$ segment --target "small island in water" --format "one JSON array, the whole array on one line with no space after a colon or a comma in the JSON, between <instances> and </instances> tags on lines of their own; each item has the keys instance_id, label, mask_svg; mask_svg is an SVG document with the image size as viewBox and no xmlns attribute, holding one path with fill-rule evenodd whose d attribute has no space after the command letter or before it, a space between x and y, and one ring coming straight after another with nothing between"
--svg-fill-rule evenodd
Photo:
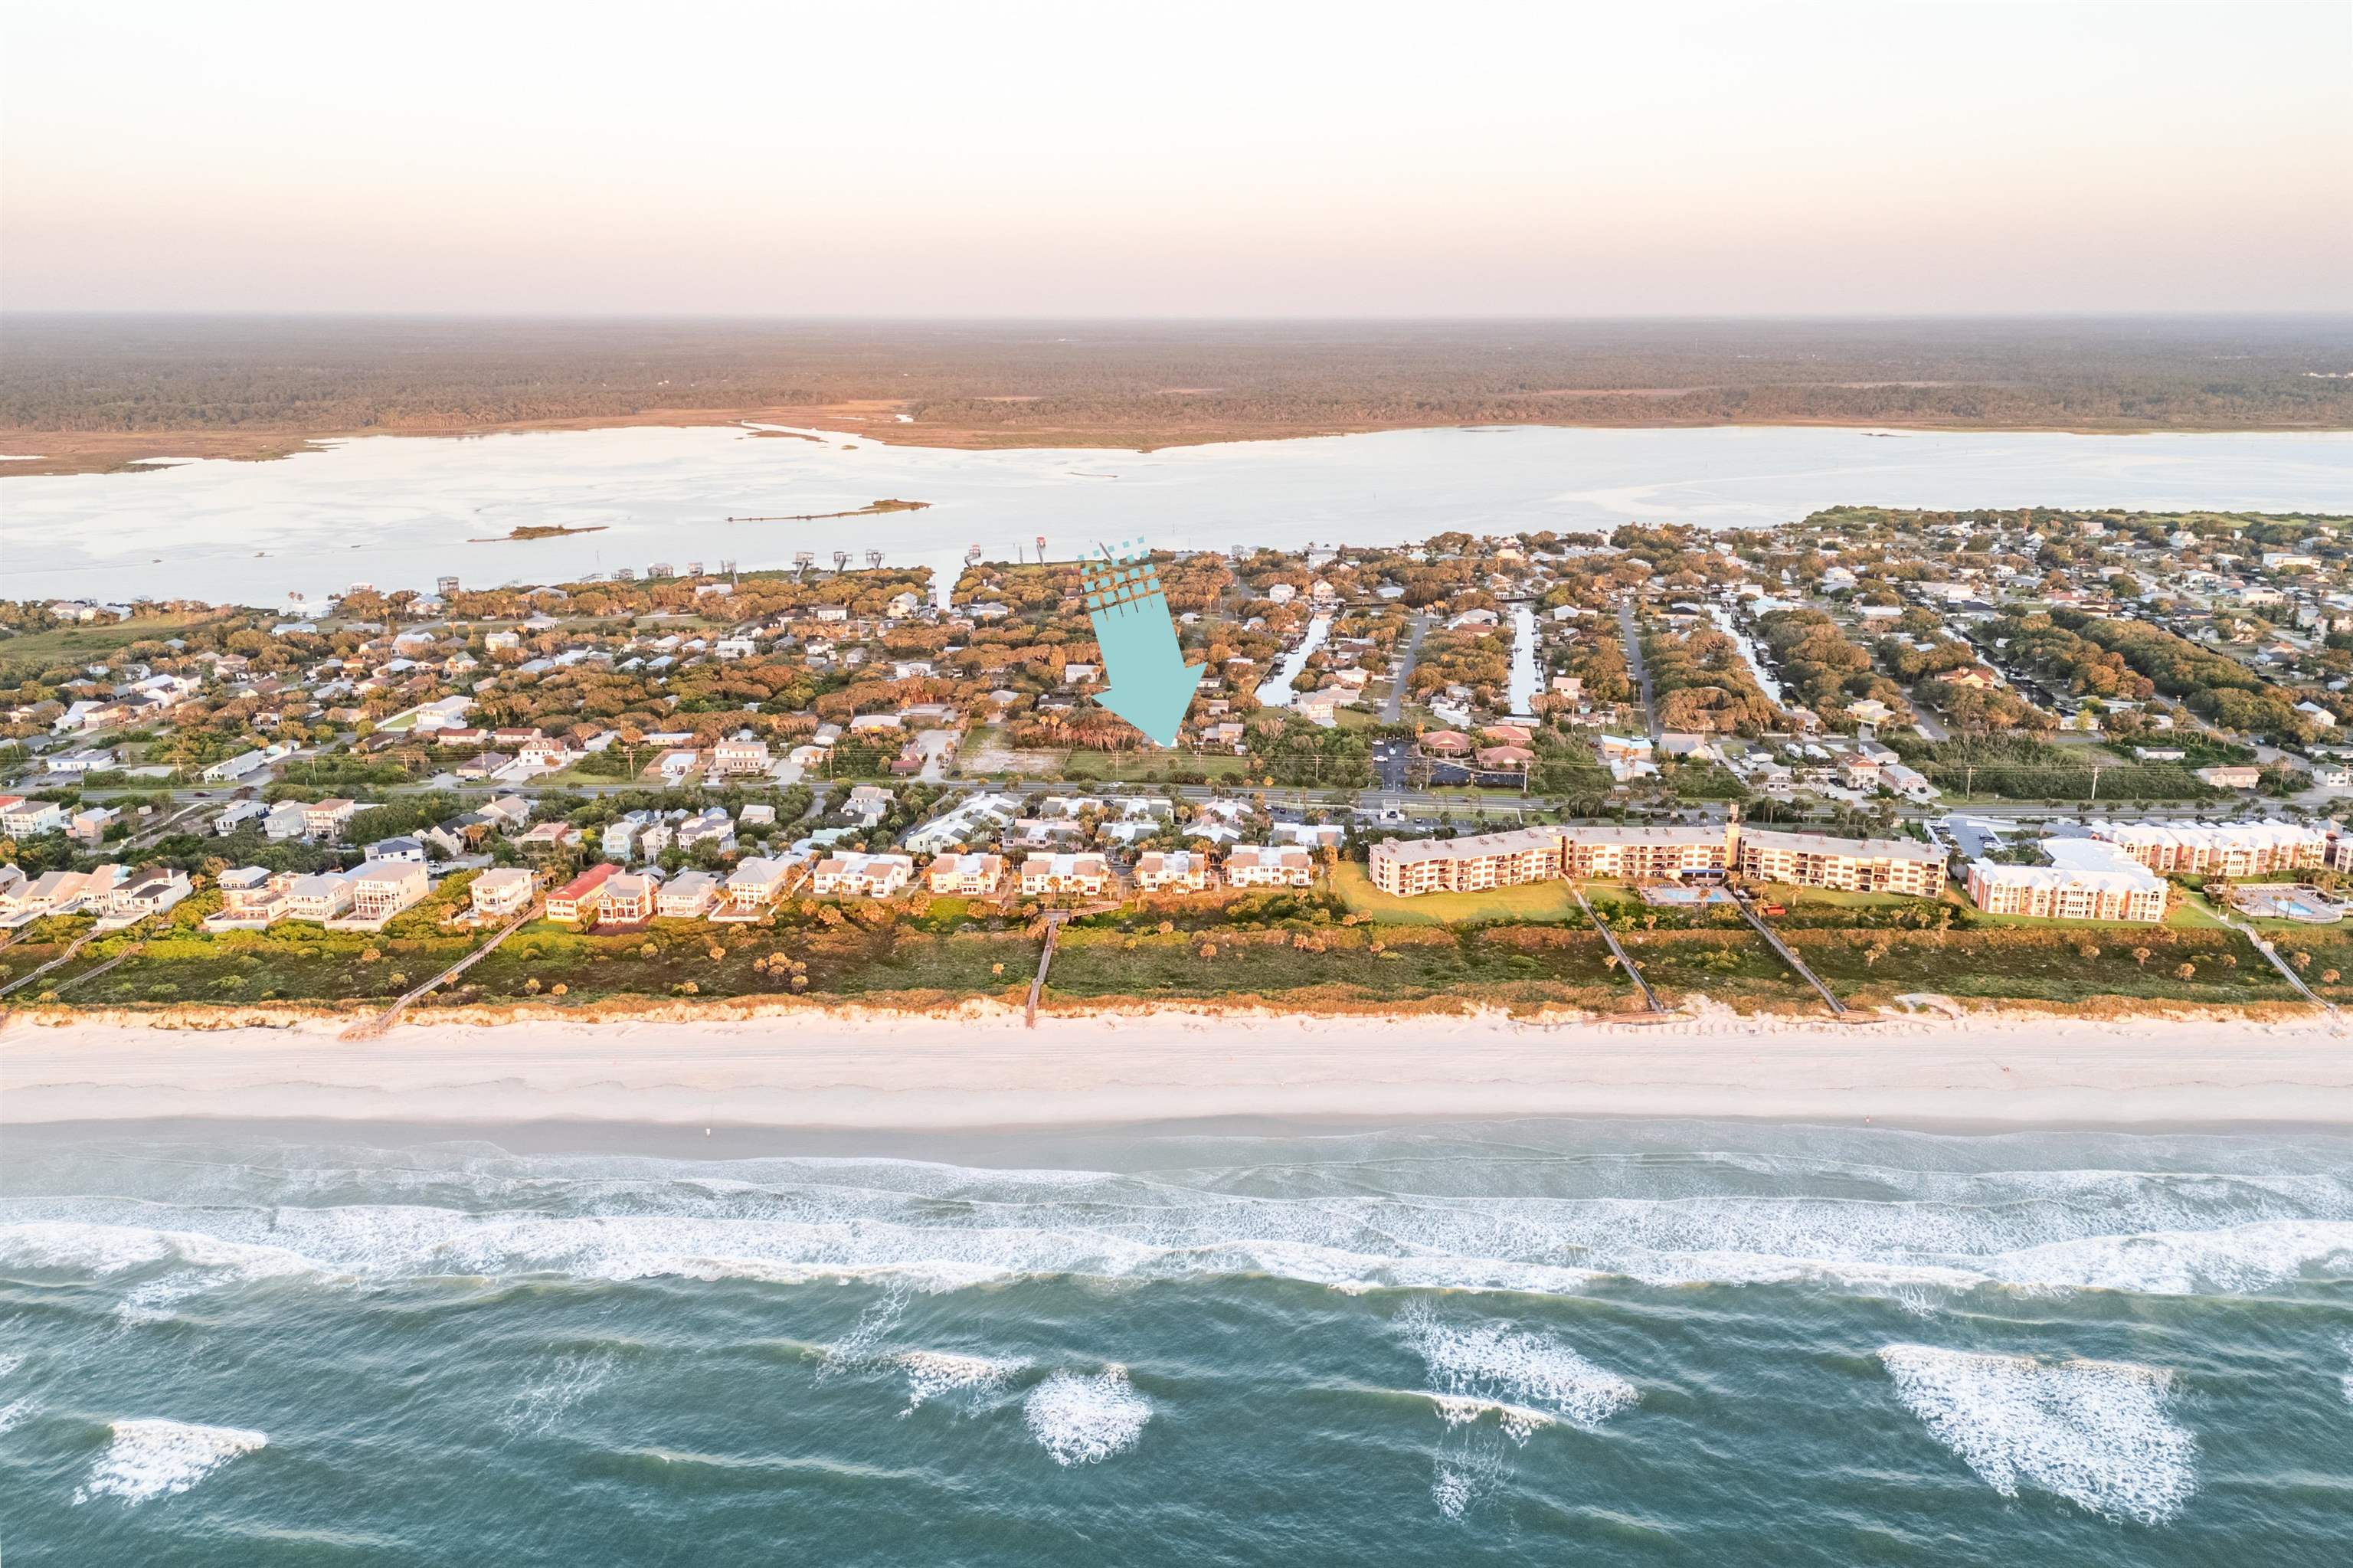
<instances>
[{"instance_id":1,"label":"small island in water","mask_svg":"<svg viewBox=\"0 0 2353 1568\"><path fill-rule=\"evenodd\" d=\"M860 508L822 514L752 516L729 516L726 521L732 523L826 520L928 509L932 503L887 498L876 500Z\"/></svg>"},{"instance_id":2,"label":"small island in water","mask_svg":"<svg viewBox=\"0 0 2353 1568\"><path fill-rule=\"evenodd\" d=\"M548 524L544 525L517 525L505 535L474 538L468 542L504 542L564 536L605 531L607 525L591 525L573 526Z\"/></svg>"}]
</instances>

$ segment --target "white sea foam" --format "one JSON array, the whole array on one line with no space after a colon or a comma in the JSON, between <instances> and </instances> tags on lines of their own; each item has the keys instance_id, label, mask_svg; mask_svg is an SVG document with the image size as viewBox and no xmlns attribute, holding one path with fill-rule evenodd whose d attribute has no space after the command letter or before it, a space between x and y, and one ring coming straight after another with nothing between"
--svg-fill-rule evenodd
<instances>
[{"instance_id":1,"label":"white sea foam","mask_svg":"<svg viewBox=\"0 0 2353 1568\"><path fill-rule=\"evenodd\" d=\"M1473 1477L1466 1471L1441 1463L1437 1468L1432 1486L1433 1499L1443 1516L1451 1520L1460 1520L1476 1497L1476 1488Z\"/></svg>"},{"instance_id":2,"label":"white sea foam","mask_svg":"<svg viewBox=\"0 0 2353 1568\"><path fill-rule=\"evenodd\" d=\"M1067 1467L1101 1461L1134 1446L1153 1414L1150 1403L1132 1387L1124 1368L1114 1364L1092 1378L1067 1371L1058 1372L1033 1389L1025 1402L1024 1414L1029 1431L1058 1464Z\"/></svg>"},{"instance_id":3,"label":"white sea foam","mask_svg":"<svg viewBox=\"0 0 2353 1568\"><path fill-rule=\"evenodd\" d=\"M2340 1349L2348 1358L2348 1369L2340 1376L2340 1388L2348 1405L2353 1405L2353 1336L2348 1336L2340 1340Z\"/></svg>"},{"instance_id":4,"label":"white sea foam","mask_svg":"<svg viewBox=\"0 0 2353 1568\"><path fill-rule=\"evenodd\" d=\"M0 1226L0 1261L35 1267L69 1270L103 1277L167 1262L185 1266L131 1287L117 1307L118 1315L135 1322L167 1318L170 1307L194 1295L237 1283L329 1273L322 1265L282 1247L233 1240L195 1230L167 1230L146 1226L63 1222L34 1222Z\"/></svg>"},{"instance_id":5,"label":"white sea foam","mask_svg":"<svg viewBox=\"0 0 2353 1568\"><path fill-rule=\"evenodd\" d=\"M1493 1323L1453 1323L1441 1319L1422 1303L1415 1301L1397 1319L1429 1370L1434 1393L1539 1413L1589 1431L1639 1402L1640 1393L1630 1382L1594 1363L1558 1339ZM1451 1425L1458 1423L1440 1406Z\"/></svg>"},{"instance_id":6,"label":"white sea foam","mask_svg":"<svg viewBox=\"0 0 2353 1568\"><path fill-rule=\"evenodd\" d=\"M827 1350L828 1369L867 1359L903 1318L910 1300L910 1291L904 1280L892 1280L882 1298L861 1311L849 1333Z\"/></svg>"},{"instance_id":7,"label":"white sea foam","mask_svg":"<svg viewBox=\"0 0 2353 1568\"><path fill-rule=\"evenodd\" d=\"M18 1425L36 1408L29 1398L17 1398L0 1405L0 1436ZM0 1353L0 1378L5 1378L22 1365L26 1358L21 1352Z\"/></svg>"},{"instance_id":8,"label":"white sea foam","mask_svg":"<svg viewBox=\"0 0 2353 1568\"><path fill-rule=\"evenodd\" d=\"M114 1496L132 1505L162 1496L184 1492L222 1466L267 1446L267 1434L252 1430L196 1425L164 1419L132 1419L112 1423L112 1445L94 1465L83 1486L76 1489L71 1501L78 1506L100 1496Z\"/></svg>"},{"instance_id":9,"label":"white sea foam","mask_svg":"<svg viewBox=\"0 0 2353 1568\"><path fill-rule=\"evenodd\" d=\"M1523 1405L1434 1392L1430 1395L1442 1421L1449 1428L1474 1424L1489 1413L1498 1416L1501 1430L1515 1443L1524 1445L1535 1430L1554 1425L1554 1418L1546 1413Z\"/></svg>"},{"instance_id":10,"label":"white sea foam","mask_svg":"<svg viewBox=\"0 0 2353 1568\"><path fill-rule=\"evenodd\" d=\"M909 1383L909 1403L902 1414L908 1414L927 1402L956 1393L986 1393L1002 1388L1027 1366L1027 1361L937 1351L914 1351L902 1353L895 1360Z\"/></svg>"},{"instance_id":11,"label":"white sea foam","mask_svg":"<svg viewBox=\"0 0 2353 1568\"><path fill-rule=\"evenodd\" d=\"M2053 1362L2023 1356L1974 1353L1915 1344L1894 1344L1879 1352L1901 1399L1935 1436L2003 1496L2015 1496L2023 1485L2052 1492L2103 1517L2161 1523L2176 1515L2197 1489L2195 1436L2170 1418L2171 1377L2166 1371L2133 1363L2075 1360Z\"/></svg>"},{"instance_id":12,"label":"white sea foam","mask_svg":"<svg viewBox=\"0 0 2353 1568\"><path fill-rule=\"evenodd\" d=\"M500 1421L505 1431L520 1436L541 1435L552 1430L562 1415L607 1380L616 1367L616 1358L608 1351L583 1351L560 1354L533 1373L518 1390Z\"/></svg>"},{"instance_id":13,"label":"white sea foam","mask_svg":"<svg viewBox=\"0 0 2353 1568\"><path fill-rule=\"evenodd\" d=\"M502 1160L483 1170L215 1173L195 1178L199 1192L154 1199L0 1199L0 1261L105 1277L129 1274L124 1311L154 1315L201 1291L274 1277L337 1280L554 1274L586 1279L683 1278L884 1282L932 1292L1041 1274L1148 1279L1263 1274L1351 1290L1383 1287L1576 1293L1611 1275L1653 1284L1824 1283L1875 1290L1915 1304L1989 1286L2024 1291L2094 1288L2178 1294L2246 1293L2307 1277L2353 1278L2353 1181L2315 1174L2149 1174L2117 1171L1905 1171L1727 1154L1672 1168L1540 1171L1535 1179L1577 1183L1578 1194L1341 1191L1308 1166L1166 1177L1072 1171L1000 1171L898 1161L744 1161L758 1180L713 1174L701 1165L632 1158L584 1167ZM1777 1177L1840 1184L1835 1196L1712 1191ZM320 1199L386 1190L431 1202L320 1203Z\"/></svg>"}]
</instances>

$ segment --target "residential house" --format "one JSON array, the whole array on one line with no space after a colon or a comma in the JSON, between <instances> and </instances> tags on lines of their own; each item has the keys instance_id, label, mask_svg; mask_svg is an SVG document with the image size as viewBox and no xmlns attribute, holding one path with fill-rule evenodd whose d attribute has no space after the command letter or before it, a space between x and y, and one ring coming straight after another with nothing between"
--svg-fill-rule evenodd
<instances>
[{"instance_id":1,"label":"residential house","mask_svg":"<svg viewBox=\"0 0 2353 1568\"><path fill-rule=\"evenodd\" d=\"M749 857L739 863L725 882L723 904L710 917L722 921L758 919L768 906L784 895L807 872L808 863L765 857Z\"/></svg>"},{"instance_id":2,"label":"residential house","mask_svg":"<svg viewBox=\"0 0 2353 1568\"><path fill-rule=\"evenodd\" d=\"M431 891L431 882L422 860L368 860L346 877L352 893L351 907L340 924L379 927L396 915L423 899Z\"/></svg>"},{"instance_id":3,"label":"residential house","mask_svg":"<svg viewBox=\"0 0 2353 1568\"><path fill-rule=\"evenodd\" d=\"M360 810L358 803L348 799L332 798L306 805L303 809L303 835L313 840L332 842L339 837L343 828Z\"/></svg>"},{"instance_id":4,"label":"residential house","mask_svg":"<svg viewBox=\"0 0 2353 1568\"><path fill-rule=\"evenodd\" d=\"M496 867L483 872L470 886L471 908L478 917L501 918L518 914L530 906L537 882L534 874L522 867Z\"/></svg>"},{"instance_id":5,"label":"residential house","mask_svg":"<svg viewBox=\"0 0 2353 1568\"><path fill-rule=\"evenodd\" d=\"M1026 896L1057 893L1074 893L1091 896L1102 895L1110 884L1112 874L1106 858L1099 853L1084 852L1028 856L1020 870L1020 891Z\"/></svg>"},{"instance_id":6,"label":"residential house","mask_svg":"<svg viewBox=\"0 0 2353 1568\"><path fill-rule=\"evenodd\" d=\"M1133 879L1139 892L1198 892L1211 886L1211 873L1206 856L1190 851L1147 851L1138 860Z\"/></svg>"},{"instance_id":7,"label":"residential house","mask_svg":"<svg viewBox=\"0 0 2353 1568\"><path fill-rule=\"evenodd\" d=\"M68 821L65 830L67 836L85 845L95 846L101 842L109 828L120 819L120 812L112 808L95 806L76 812Z\"/></svg>"},{"instance_id":8,"label":"residential house","mask_svg":"<svg viewBox=\"0 0 2353 1568\"><path fill-rule=\"evenodd\" d=\"M821 895L889 897L906 886L913 876L913 859L907 854L849 853L818 861L813 873L813 891Z\"/></svg>"},{"instance_id":9,"label":"residential house","mask_svg":"<svg viewBox=\"0 0 2353 1568\"><path fill-rule=\"evenodd\" d=\"M1298 845L1236 845L1229 852L1223 873L1229 885L1237 889L1283 886L1306 887L1314 879L1313 855L1307 848Z\"/></svg>"},{"instance_id":10,"label":"residential house","mask_svg":"<svg viewBox=\"0 0 2353 1568\"><path fill-rule=\"evenodd\" d=\"M583 924L594 919L603 898L603 889L607 882L621 872L619 865L607 862L588 868L547 896L543 916L550 920Z\"/></svg>"},{"instance_id":11,"label":"residential house","mask_svg":"<svg viewBox=\"0 0 2353 1568\"><path fill-rule=\"evenodd\" d=\"M768 743L764 739L737 738L719 741L712 750L712 772L719 777L765 773L773 767Z\"/></svg>"},{"instance_id":12,"label":"residential house","mask_svg":"<svg viewBox=\"0 0 2353 1568\"><path fill-rule=\"evenodd\" d=\"M276 876L265 867L248 866L223 871L215 883L222 896L222 907L203 922L208 931L264 929L286 914L285 885L293 878Z\"/></svg>"},{"instance_id":13,"label":"residential house","mask_svg":"<svg viewBox=\"0 0 2353 1568\"><path fill-rule=\"evenodd\" d=\"M353 906L354 894L350 876L338 871L295 875L284 887L284 918L322 924L341 917Z\"/></svg>"},{"instance_id":14,"label":"residential house","mask_svg":"<svg viewBox=\"0 0 2353 1568\"><path fill-rule=\"evenodd\" d=\"M933 861L926 873L927 885L933 894L980 897L993 896L997 893L1005 874L1003 857L990 853L951 853L940 854Z\"/></svg>"},{"instance_id":15,"label":"residential house","mask_svg":"<svg viewBox=\"0 0 2353 1568\"><path fill-rule=\"evenodd\" d=\"M644 874L619 872L603 881L595 921L599 927L640 925L653 917L659 885L654 877Z\"/></svg>"},{"instance_id":16,"label":"residential house","mask_svg":"<svg viewBox=\"0 0 2353 1568\"><path fill-rule=\"evenodd\" d=\"M153 915L166 912L192 892L191 881L184 871L148 866L108 891L99 902L100 929L119 928Z\"/></svg>"},{"instance_id":17,"label":"residential house","mask_svg":"<svg viewBox=\"0 0 2353 1568\"><path fill-rule=\"evenodd\" d=\"M22 839L46 833L65 832L69 819L63 808L54 801L12 797L0 797L0 832L12 838Z\"/></svg>"},{"instance_id":18,"label":"residential house","mask_svg":"<svg viewBox=\"0 0 2353 1568\"><path fill-rule=\"evenodd\" d=\"M715 804L679 823L675 830L675 842L681 849L689 851L706 843L723 847L733 837L733 824L726 810Z\"/></svg>"},{"instance_id":19,"label":"residential house","mask_svg":"<svg viewBox=\"0 0 2353 1568\"><path fill-rule=\"evenodd\" d=\"M667 918L699 918L708 913L719 897L721 885L718 878L711 873L689 869L662 885L657 896L657 914Z\"/></svg>"}]
</instances>

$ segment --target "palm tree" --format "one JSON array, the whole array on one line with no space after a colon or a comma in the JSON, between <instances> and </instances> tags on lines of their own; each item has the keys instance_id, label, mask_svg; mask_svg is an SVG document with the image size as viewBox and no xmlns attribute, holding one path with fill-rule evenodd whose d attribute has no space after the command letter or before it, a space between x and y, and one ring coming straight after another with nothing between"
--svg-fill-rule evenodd
<instances>
[{"instance_id":1,"label":"palm tree","mask_svg":"<svg viewBox=\"0 0 2353 1568\"><path fill-rule=\"evenodd\" d=\"M2147 962L2151 956L2151 950L2145 947L2136 947L2132 951L2131 955L2137 965L2145 968Z\"/></svg>"}]
</instances>

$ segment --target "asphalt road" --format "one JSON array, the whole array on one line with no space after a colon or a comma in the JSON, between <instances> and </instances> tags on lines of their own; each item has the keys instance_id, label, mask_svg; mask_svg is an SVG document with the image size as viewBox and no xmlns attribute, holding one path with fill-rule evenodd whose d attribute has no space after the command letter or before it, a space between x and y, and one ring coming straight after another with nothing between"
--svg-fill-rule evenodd
<instances>
[{"instance_id":1,"label":"asphalt road","mask_svg":"<svg viewBox=\"0 0 2353 1568\"><path fill-rule=\"evenodd\" d=\"M1644 662L1640 639L1630 601L1621 601L1618 608L1618 621L1630 672L1636 683L1645 715L1647 732L1654 743L1660 741L1662 733L1656 715L1651 675Z\"/></svg>"},{"instance_id":2,"label":"asphalt road","mask_svg":"<svg viewBox=\"0 0 2353 1568\"><path fill-rule=\"evenodd\" d=\"M1403 705L1409 679L1416 666L1422 641L1431 620L1429 615L1417 613L1413 619L1393 682L1392 688L1380 711L1381 722L1393 725L1402 722Z\"/></svg>"}]
</instances>

